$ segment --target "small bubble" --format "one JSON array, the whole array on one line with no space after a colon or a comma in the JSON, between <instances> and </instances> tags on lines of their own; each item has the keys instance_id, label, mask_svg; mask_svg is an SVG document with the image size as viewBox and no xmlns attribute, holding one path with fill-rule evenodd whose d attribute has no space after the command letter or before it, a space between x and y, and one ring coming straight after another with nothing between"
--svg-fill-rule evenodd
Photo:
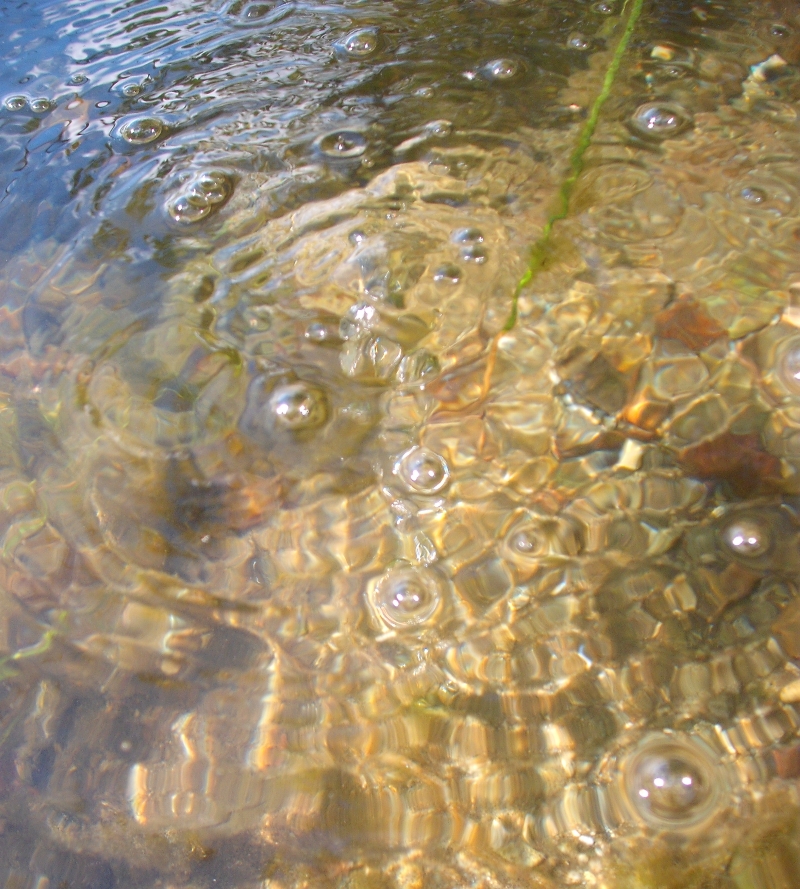
<instances>
[{"instance_id":1,"label":"small bubble","mask_svg":"<svg viewBox=\"0 0 800 889\"><path fill-rule=\"evenodd\" d=\"M122 86L121 91L123 95L129 98L135 97L142 93L143 87L139 84L133 83L129 83Z\"/></svg>"},{"instance_id":2,"label":"small bubble","mask_svg":"<svg viewBox=\"0 0 800 889\"><path fill-rule=\"evenodd\" d=\"M247 2L247 0L234 0L227 10L227 14L233 17L235 24L242 26L255 26L274 23L293 11L293 3L274 2L274 0L264 0L253 2Z\"/></svg>"},{"instance_id":3,"label":"small bubble","mask_svg":"<svg viewBox=\"0 0 800 889\"><path fill-rule=\"evenodd\" d=\"M318 147L321 153L330 158L353 158L362 155L366 149L368 144L366 137L360 133L352 131L341 131L324 135L318 142Z\"/></svg>"},{"instance_id":4,"label":"small bubble","mask_svg":"<svg viewBox=\"0 0 800 889\"><path fill-rule=\"evenodd\" d=\"M250 333L263 333L268 331L272 328L273 322L273 315L270 307L262 305L254 305L247 308L243 314L244 320Z\"/></svg>"},{"instance_id":5,"label":"small bubble","mask_svg":"<svg viewBox=\"0 0 800 889\"><path fill-rule=\"evenodd\" d=\"M456 265L450 264L446 264L435 270L433 277L434 281L441 283L457 284L461 277L461 271Z\"/></svg>"},{"instance_id":6,"label":"small bubble","mask_svg":"<svg viewBox=\"0 0 800 889\"><path fill-rule=\"evenodd\" d=\"M348 239L351 244L356 245L360 244L366 239L366 235L363 231L359 230L355 230L349 234Z\"/></svg>"},{"instance_id":7,"label":"small bubble","mask_svg":"<svg viewBox=\"0 0 800 889\"><path fill-rule=\"evenodd\" d=\"M319 320L310 322L305 329L304 335L307 340L316 344L339 343L341 338L339 334L339 324L333 319L329 320Z\"/></svg>"},{"instance_id":8,"label":"small bubble","mask_svg":"<svg viewBox=\"0 0 800 889\"><path fill-rule=\"evenodd\" d=\"M663 104L649 103L638 107L630 121L631 128L637 133L649 138L664 139L675 135L681 132L691 125L691 117L684 109L675 104Z\"/></svg>"},{"instance_id":9,"label":"small bubble","mask_svg":"<svg viewBox=\"0 0 800 889\"><path fill-rule=\"evenodd\" d=\"M288 431L297 432L316 428L324 424L328 416L328 407L326 395L320 388L301 382L279 385L270 395L268 406L270 412L278 426Z\"/></svg>"},{"instance_id":10,"label":"small bubble","mask_svg":"<svg viewBox=\"0 0 800 889\"><path fill-rule=\"evenodd\" d=\"M735 519L722 530L722 539L729 549L737 556L750 557L758 557L767 552L771 546L771 537L768 529L765 524L756 517L744 516Z\"/></svg>"},{"instance_id":11,"label":"small bubble","mask_svg":"<svg viewBox=\"0 0 800 889\"><path fill-rule=\"evenodd\" d=\"M462 249L461 254L462 258L466 261L478 264L483 264L487 258L487 252L481 245L469 245Z\"/></svg>"},{"instance_id":12,"label":"small bubble","mask_svg":"<svg viewBox=\"0 0 800 889\"><path fill-rule=\"evenodd\" d=\"M773 24L770 29L770 34L775 37L781 39L787 38L790 34L790 30L787 26L780 24Z\"/></svg>"},{"instance_id":13,"label":"small bubble","mask_svg":"<svg viewBox=\"0 0 800 889\"><path fill-rule=\"evenodd\" d=\"M419 87L413 94L417 96L423 98L433 98L435 95L435 90L431 87Z\"/></svg>"},{"instance_id":14,"label":"small bubble","mask_svg":"<svg viewBox=\"0 0 800 889\"><path fill-rule=\"evenodd\" d=\"M374 609L385 624L394 629L405 629L419 626L432 618L438 610L443 600L442 587L437 575L429 569L409 565L390 568L377 581L369 592L369 598Z\"/></svg>"},{"instance_id":15,"label":"small bubble","mask_svg":"<svg viewBox=\"0 0 800 889\"><path fill-rule=\"evenodd\" d=\"M164 129L163 123L156 118L142 117L126 121L120 128L120 134L124 140L130 144L137 145L147 144L154 141L160 137Z\"/></svg>"},{"instance_id":16,"label":"small bubble","mask_svg":"<svg viewBox=\"0 0 800 889\"><path fill-rule=\"evenodd\" d=\"M532 516L515 525L508 534L505 545L510 558L524 561L537 560L544 557L571 557L577 555L583 549L583 537L580 527L567 518Z\"/></svg>"},{"instance_id":17,"label":"small bubble","mask_svg":"<svg viewBox=\"0 0 800 889\"><path fill-rule=\"evenodd\" d=\"M493 80L500 81L506 81L515 77L520 72L520 64L513 59L501 58L488 62L484 69L488 77Z\"/></svg>"},{"instance_id":18,"label":"small bubble","mask_svg":"<svg viewBox=\"0 0 800 889\"><path fill-rule=\"evenodd\" d=\"M756 187L743 187L740 193L741 197L748 202L754 204L762 204L767 198L767 194L763 189Z\"/></svg>"},{"instance_id":19,"label":"small bubble","mask_svg":"<svg viewBox=\"0 0 800 889\"><path fill-rule=\"evenodd\" d=\"M785 346L779 364L779 375L785 385L795 392L800 393L800 337L790 339Z\"/></svg>"},{"instance_id":20,"label":"small bubble","mask_svg":"<svg viewBox=\"0 0 800 889\"><path fill-rule=\"evenodd\" d=\"M446 462L442 457L426 447L415 446L402 454L395 464L393 471L411 491L424 494L434 494L445 488L450 481L450 473Z\"/></svg>"},{"instance_id":21,"label":"small bubble","mask_svg":"<svg viewBox=\"0 0 800 889\"><path fill-rule=\"evenodd\" d=\"M375 29L369 28L362 28L354 31L347 35L342 44L347 54L356 58L363 58L372 55L379 47L379 34Z\"/></svg>"},{"instance_id":22,"label":"small bubble","mask_svg":"<svg viewBox=\"0 0 800 889\"><path fill-rule=\"evenodd\" d=\"M719 782L717 778L715 763L709 751L691 739L662 735L654 735L644 741L628 760L623 763L626 790L630 803L645 822L656 828L682 830L702 822L714 812L718 799Z\"/></svg>"},{"instance_id":23,"label":"small bubble","mask_svg":"<svg viewBox=\"0 0 800 889\"><path fill-rule=\"evenodd\" d=\"M28 104L26 97L20 95L16 96L12 96L5 99L4 104L5 108L10 111L16 111L23 110Z\"/></svg>"},{"instance_id":24,"label":"small bubble","mask_svg":"<svg viewBox=\"0 0 800 889\"><path fill-rule=\"evenodd\" d=\"M272 11L273 7L273 4L263 3L253 3L246 6L242 14L242 19L252 21L261 19Z\"/></svg>"},{"instance_id":25,"label":"small bubble","mask_svg":"<svg viewBox=\"0 0 800 889\"><path fill-rule=\"evenodd\" d=\"M528 526L518 529L511 534L508 539L508 545L510 549L514 554L527 558L539 556L547 552L547 543L535 527Z\"/></svg>"},{"instance_id":26,"label":"small bubble","mask_svg":"<svg viewBox=\"0 0 800 889\"><path fill-rule=\"evenodd\" d=\"M598 2L593 5L592 8L596 13L603 15L613 15L615 10L614 7L611 3L603 2Z\"/></svg>"},{"instance_id":27,"label":"small bubble","mask_svg":"<svg viewBox=\"0 0 800 889\"><path fill-rule=\"evenodd\" d=\"M171 200L167 205L167 210L170 216L177 222L184 224L191 224L200 221L209 215L212 209L208 202L198 201L190 195L181 195Z\"/></svg>"},{"instance_id":28,"label":"small bubble","mask_svg":"<svg viewBox=\"0 0 800 889\"><path fill-rule=\"evenodd\" d=\"M451 237L455 243L470 244L476 244L484 242L484 235L479 229L470 227L456 230Z\"/></svg>"},{"instance_id":29,"label":"small bubble","mask_svg":"<svg viewBox=\"0 0 800 889\"><path fill-rule=\"evenodd\" d=\"M36 113L45 113L50 111L55 107L55 103L46 98L41 97L39 98L35 98L30 101L30 109Z\"/></svg>"},{"instance_id":30,"label":"small bubble","mask_svg":"<svg viewBox=\"0 0 800 889\"><path fill-rule=\"evenodd\" d=\"M80 73L76 73L69 79L68 83L71 85L82 85L87 83L89 79L87 75Z\"/></svg>"},{"instance_id":31,"label":"small bubble","mask_svg":"<svg viewBox=\"0 0 800 889\"><path fill-rule=\"evenodd\" d=\"M575 32L568 37L567 44L568 48L583 51L589 50L591 46L590 41L582 34L578 32Z\"/></svg>"},{"instance_id":32,"label":"small bubble","mask_svg":"<svg viewBox=\"0 0 800 889\"><path fill-rule=\"evenodd\" d=\"M442 138L451 134L453 127L452 123L448 120L440 119L429 122L425 127L426 133L432 136Z\"/></svg>"}]
</instances>

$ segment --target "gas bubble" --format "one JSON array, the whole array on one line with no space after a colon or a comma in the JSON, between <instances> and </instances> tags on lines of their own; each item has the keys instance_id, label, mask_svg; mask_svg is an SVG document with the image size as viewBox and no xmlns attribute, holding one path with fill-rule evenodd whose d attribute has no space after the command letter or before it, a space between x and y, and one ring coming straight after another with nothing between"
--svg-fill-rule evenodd
<instances>
[{"instance_id":1,"label":"gas bubble","mask_svg":"<svg viewBox=\"0 0 800 889\"><path fill-rule=\"evenodd\" d=\"M384 623L394 629L405 629L419 626L432 618L439 609L443 598L441 584L437 576L428 569L407 565L390 568L377 581L369 591L369 600L375 611Z\"/></svg>"},{"instance_id":2,"label":"gas bubble","mask_svg":"<svg viewBox=\"0 0 800 889\"><path fill-rule=\"evenodd\" d=\"M122 124L119 131L123 139L130 144L135 145L141 145L151 143L157 139L162 135L164 128L163 123L156 118L146 117L142 117L129 120Z\"/></svg>"},{"instance_id":3,"label":"gas bubble","mask_svg":"<svg viewBox=\"0 0 800 889\"><path fill-rule=\"evenodd\" d=\"M623 764L624 785L629 802L640 817L650 826L662 829L684 830L701 823L713 814L717 807L721 782L716 764L709 749L692 738L664 734L647 737Z\"/></svg>"},{"instance_id":4,"label":"gas bubble","mask_svg":"<svg viewBox=\"0 0 800 889\"><path fill-rule=\"evenodd\" d=\"M402 454L395 463L394 472L410 491L423 494L434 494L445 488L450 481L450 473L446 461L438 454L426 447L415 446Z\"/></svg>"},{"instance_id":5,"label":"gas bubble","mask_svg":"<svg viewBox=\"0 0 800 889\"><path fill-rule=\"evenodd\" d=\"M676 104L647 103L638 107L630 120L630 127L639 135L656 139L665 139L678 134L688 128L691 124L691 118L687 111Z\"/></svg>"},{"instance_id":6,"label":"gas bubble","mask_svg":"<svg viewBox=\"0 0 800 889\"><path fill-rule=\"evenodd\" d=\"M268 409L277 426L291 432L298 432L317 428L326 422L328 415L328 404L326 395L322 389L304 382L297 382L278 385L269 397Z\"/></svg>"},{"instance_id":7,"label":"gas bubble","mask_svg":"<svg viewBox=\"0 0 800 889\"><path fill-rule=\"evenodd\" d=\"M344 159L357 157L363 154L368 144L366 137L362 134L354 131L338 131L324 136L318 140L317 145L320 152L327 157L337 159Z\"/></svg>"}]
</instances>

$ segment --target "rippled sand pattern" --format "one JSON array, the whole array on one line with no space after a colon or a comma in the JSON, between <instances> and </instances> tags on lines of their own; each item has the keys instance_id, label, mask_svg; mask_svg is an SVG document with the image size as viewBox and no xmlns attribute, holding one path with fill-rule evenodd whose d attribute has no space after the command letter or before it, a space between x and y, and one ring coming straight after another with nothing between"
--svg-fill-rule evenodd
<instances>
[{"instance_id":1,"label":"rippled sand pattern","mask_svg":"<svg viewBox=\"0 0 800 889\"><path fill-rule=\"evenodd\" d=\"M0 307L0 887L7 889L462 889L797 889L800 878L800 17L793 2L646 2L568 203L510 325L513 292L553 211L577 141L631 9L614 3L501 0L360 2L92 2L0 6L7 21L0 140L2 300Z\"/></svg>"}]
</instances>

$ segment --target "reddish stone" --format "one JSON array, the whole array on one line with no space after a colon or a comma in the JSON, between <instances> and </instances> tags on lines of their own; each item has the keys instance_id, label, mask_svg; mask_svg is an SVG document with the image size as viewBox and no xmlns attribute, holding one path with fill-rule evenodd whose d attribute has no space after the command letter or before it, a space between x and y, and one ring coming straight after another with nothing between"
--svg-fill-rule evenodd
<instances>
[{"instance_id":1,"label":"reddish stone","mask_svg":"<svg viewBox=\"0 0 800 889\"><path fill-rule=\"evenodd\" d=\"M788 779L800 777L800 745L795 745L794 747L773 750L772 754L777 775L781 778Z\"/></svg>"},{"instance_id":2,"label":"reddish stone","mask_svg":"<svg viewBox=\"0 0 800 889\"><path fill-rule=\"evenodd\" d=\"M656 335L662 338L678 340L694 351L699 351L720 338L726 336L726 331L694 300L684 296L674 302L655 316Z\"/></svg>"},{"instance_id":3,"label":"reddish stone","mask_svg":"<svg viewBox=\"0 0 800 889\"><path fill-rule=\"evenodd\" d=\"M679 456L680 463L688 473L700 479L728 481L737 495L747 495L761 489L774 490L778 488L781 476L781 467L779 459L764 449L759 436L755 433L741 434L726 432L717 437L684 449Z\"/></svg>"}]
</instances>

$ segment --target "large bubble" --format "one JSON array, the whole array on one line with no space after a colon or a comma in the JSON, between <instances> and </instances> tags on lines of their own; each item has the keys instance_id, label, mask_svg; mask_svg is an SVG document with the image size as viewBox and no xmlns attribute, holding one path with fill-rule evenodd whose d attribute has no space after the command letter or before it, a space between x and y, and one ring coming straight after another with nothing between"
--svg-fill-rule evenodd
<instances>
[{"instance_id":1,"label":"large bubble","mask_svg":"<svg viewBox=\"0 0 800 889\"><path fill-rule=\"evenodd\" d=\"M684 830L695 827L714 815L720 804L724 781L712 752L706 745L691 736L664 733L647 736L621 764L626 797L639 818L652 827L667 830Z\"/></svg>"},{"instance_id":2,"label":"large bubble","mask_svg":"<svg viewBox=\"0 0 800 889\"><path fill-rule=\"evenodd\" d=\"M647 103L638 107L631 118L629 124L632 130L638 135L651 139L662 140L679 134L691 126L691 115L679 105L672 103Z\"/></svg>"},{"instance_id":3,"label":"large bubble","mask_svg":"<svg viewBox=\"0 0 800 889\"><path fill-rule=\"evenodd\" d=\"M450 473L446 461L439 455L425 447L415 446L402 454L395 464L394 472L411 492L426 494L432 494L437 493L446 487L450 478Z\"/></svg>"}]
</instances>

